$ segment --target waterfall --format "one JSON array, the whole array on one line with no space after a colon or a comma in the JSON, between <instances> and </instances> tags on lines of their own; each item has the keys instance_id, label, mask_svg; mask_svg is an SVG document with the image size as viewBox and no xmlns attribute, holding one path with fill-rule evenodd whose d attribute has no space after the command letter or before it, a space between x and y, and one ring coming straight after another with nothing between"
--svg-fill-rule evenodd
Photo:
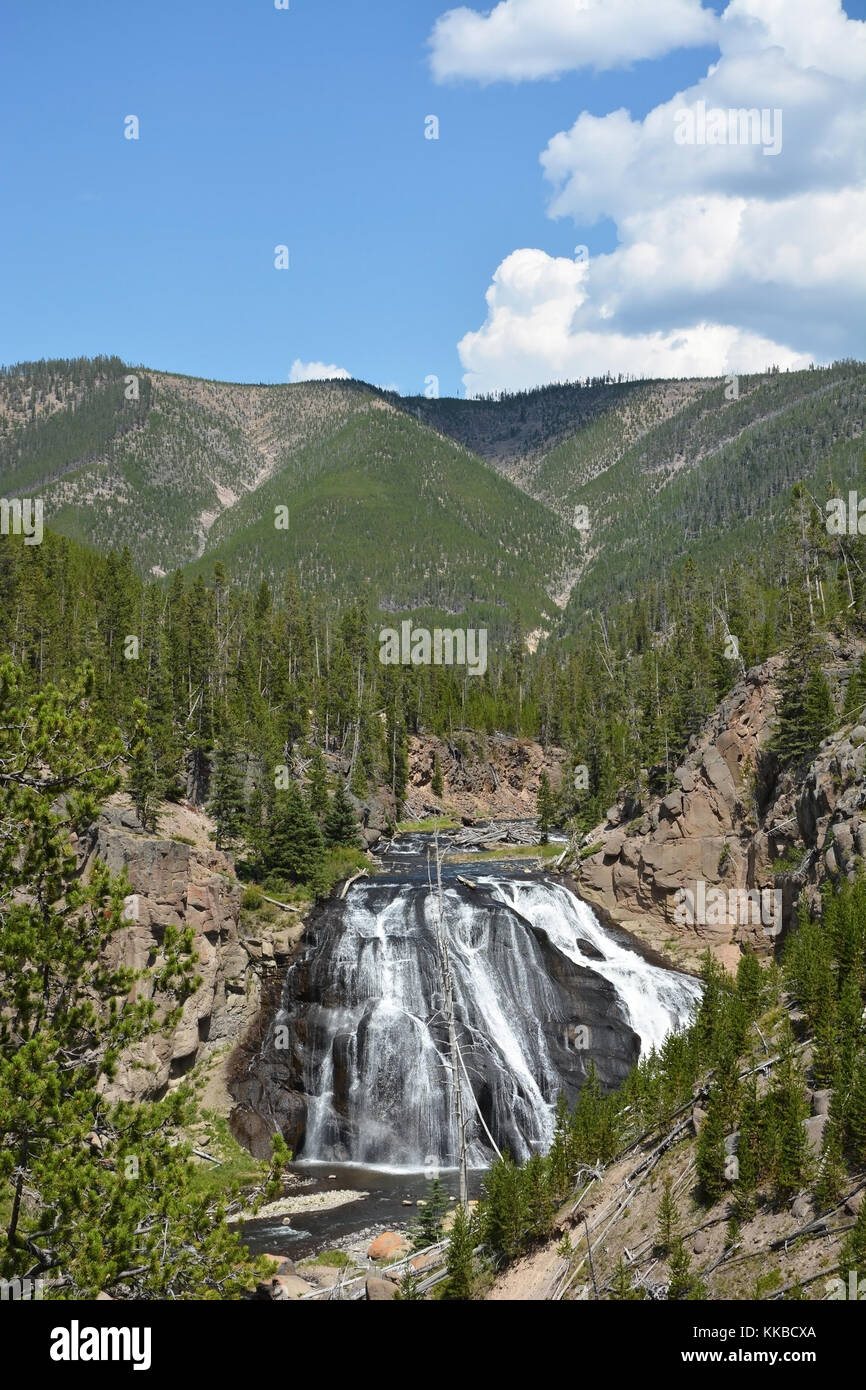
<instances>
[{"instance_id":1,"label":"waterfall","mask_svg":"<svg viewBox=\"0 0 866 1390\"><path fill-rule=\"evenodd\" d=\"M302 954L287 973L281 1005L245 1093L245 1104L280 1127L301 1159L414 1169L455 1164L458 1150L435 928L437 900L425 884L374 881L354 885L344 901L325 903L311 922ZM482 878L475 892L447 878L443 901L452 972L457 1033L475 1100L496 1143L519 1160L550 1146L556 1097L562 1089L573 1104L592 1063L606 1089L622 1081L641 1054L688 1020L700 990L696 981L648 963L614 939L588 908L559 883L506 876ZM485 1167L492 1153L472 1099L467 1103L470 1164Z\"/></svg>"},{"instance_id":2,"label":"waterfall","mask_svg":"<svg viewBox=\"0 0 866 1390\"><path fill-rule=\"evenodd\" d=\"M548 935L553 944L571 960L587 964L612 983L625 1007L629 1023L641 1040L642 1056L661 1045L671 1031L678 1031L689 1023L702 993L699 980L646 962L632 950L620 944L601 925L589 905L576 897L562 884L489 878L482 880L490 889Z\"/></svg>"}]
</instances>

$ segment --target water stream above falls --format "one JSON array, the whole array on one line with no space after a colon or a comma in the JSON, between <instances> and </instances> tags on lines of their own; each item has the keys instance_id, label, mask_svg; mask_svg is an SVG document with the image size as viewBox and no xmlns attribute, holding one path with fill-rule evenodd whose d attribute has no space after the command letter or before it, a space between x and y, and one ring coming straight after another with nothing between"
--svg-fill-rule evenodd
<instances>
[{"instance_id":1,"label":"water stream above falls","mask_svg":"<svg viewBox=\"0 0 866 1390\"><path fill-rule=\"evenodd\" d=\"M332 900L315 910L300 955L287 972L280 1006L244 1079L235 1086L245 1137L263 1154L277 1126L301 1162L350 1163L408 1171L454 1166L458 1152L436 925L438 898L429 887L427 855L431 837L419 835L396 845L385 874L354 884L343 901ZM601 926L592 910L555 877L529 873L521 863L466 863L443 865L443 907L452 969L458 1040L475 1101L468 1100L470 1163L484 1168L493 1154L485 1126L498 1144L520 1159L549 1147L558 1092L575 1101L592 1061L605 1089L619 1084L641 1054L688 1021L700 990L696 980L649 962L624 933ZM458 874L472 878L475 889L458 880Z\"/></svg>"}]
</instances>

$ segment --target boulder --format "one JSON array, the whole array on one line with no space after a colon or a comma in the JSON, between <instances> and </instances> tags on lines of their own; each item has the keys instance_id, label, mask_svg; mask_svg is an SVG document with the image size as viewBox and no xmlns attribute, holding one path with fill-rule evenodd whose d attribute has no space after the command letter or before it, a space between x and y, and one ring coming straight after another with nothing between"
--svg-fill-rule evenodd
<instances>
[{"instance_id":1,"label":"boulder","mask_svg":"<svg viewBox=\"0 0 866 1390\"><path fill-rule=\"evenodd\" d=\"M390 1259L396 1259L408 1249L408 1245L405 1239L401 1234L391 1231L386 1231L379 1235L368 1247L367 1255L371 1260Z\"/></svg>"},{"instance_id":2,"label":"boulder","mask_svg":"<svg viewBox=\"0 0 866 1390\"><path fill-rule=\"evenodd\" d=\"M813 1116L824 1116L829 1114L830 1104L832 1097L832 1090L817 1090L812 1095L812 1112Z\"/></svg>"},{"instance_id":3,"label":"boulder","mask_svg":"<svg viewBox=\"0 0 866 1390\"><path fill-rule=\"evenodd\" d=\"M368 1274L365 1284L365 1300L370 1301L386 1301L394 1299L399 1291L397 1284L388 1279Z\"/></svg>"},{"instance_id":4,"label":"boulder","mask_svg":"<svg viewBox=\"0 0 866 1390\"><path fill-rule=\"evenodd\" d=\"M257 1296L261 1299L266 1299L272 1301L296 1301L306 1294L314 1291L314 1286L295 1274L279 1274L260 1282L257 1286Z\"/></svg>"},{"instance_id":5,"label":"boulder","mask_svg":"<svg viewBox=\"0 0 866 1390\"><path fill-rule=\"evenodd\" d=\"M816 1156L820 1154L826 1127L830 1117L826 1114L820 1114L804 1120L804 1126L811 1149Z\"/></svg>"}]
</instances>

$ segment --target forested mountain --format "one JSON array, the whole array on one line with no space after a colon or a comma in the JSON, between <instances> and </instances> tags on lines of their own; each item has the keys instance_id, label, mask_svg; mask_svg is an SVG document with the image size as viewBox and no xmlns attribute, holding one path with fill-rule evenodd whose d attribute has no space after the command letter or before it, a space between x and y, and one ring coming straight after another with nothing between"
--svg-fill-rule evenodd
<instances>
[{"instance_id":1,"label":"forested mountain","mask_svg":"<svg viewBox=\"0 0 866 1390\"><path fill-rule=\"evenodd\" d=\"M348 603L361 593L372 613L412 613L418 622L460 613L501 633L515 625L535 641L558 630L560 611L567 606L565 630L575 632L581 616L639 592L671 562L689 555L706 576L746 547L765 557L781 534L790 488L802 482L819 508L832 488L843 492L860 477L866 367L846 361L828 369L714 380L635 382L602 378L479 401L398 397L357 382L335 381L283 386L246 386L174 376L101 358L21 364L0 371L0 486L5 496L41 496L48 527L102 551L128 549L138 572L161 578L182 564L207 577L220 561L230 578L252 584L263 577L277 590L290 570L303 588Z\"/></svg>"},{"instance_id":2,"label":"forested mountain","mask_svg":"<svg viewBox=\"0 0 866 1390\"><path fill-rule=\"evenodd\" d=\"M318 382L281 387L250 387L200 381L125 367L118 359L48 363L9 368L0 378L0 485L7 496L27 494L42 496L49 526L101 551L127 546L139 571L158 576L205 556L205 571L221 558L238 577L279 579L291 568L308 587L347 600L363 589L372 608L387 611L433 609L443 613L477 611L499 627L512 607L530 627L551 624L556 610L551 595L566 592L580 552L573 530L459 446L426 428L362 384Z\"/></svg>"}]
</instances>

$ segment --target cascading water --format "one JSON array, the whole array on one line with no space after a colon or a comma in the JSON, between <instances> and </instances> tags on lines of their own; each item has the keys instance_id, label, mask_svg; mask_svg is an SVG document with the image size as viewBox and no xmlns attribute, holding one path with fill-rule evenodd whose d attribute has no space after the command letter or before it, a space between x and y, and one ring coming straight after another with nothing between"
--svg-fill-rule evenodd
<instances>
[{"instance_id":1,"label":"cascading water","mask_svg":"<svg viewBox=\"0 0 866 1390\"><path fill-rule=\"evenodd\" d=\"M376 879L352 887L345 900L324 904L309 927L303 952L287 974L280 1008L259 1054L235 1095L268 1133L279 1127L298 1158L412 1169L454 1165L458 1149L436 922L438 899L425 883L388 883ZM648 963L599 924L590 908L557 882L504 875L479 879L477 891L446 878L443 900L459 1047L475 1099L466 1098L470 1164L484 1167L493 1154L478 1112L498 1145L520 1160L549 1146L557 1094L576 1100L592 1061L605 1088L621 1082L641 1054L687 1021L699 995L698 981Z\"/></svg>"},{"instance_id":2,"label":"cascading water","mask_svg":"<svg viewBox=\"0 0 866 1390\"><path fill-rule=\"evenodd\" d=\"M646 962L632 950L620 944L601 925L589 905L576 897L564 885L548 882L487 878L481 880L496 894L549 936L551 942L571 960L590 966L614 985L625 1008L629 1023L641 1039L642 1056L660 1046L671 1031L676 1031L688 1025L701 994L701 985L697 980Z\"/></svg>"}]
</instances>

